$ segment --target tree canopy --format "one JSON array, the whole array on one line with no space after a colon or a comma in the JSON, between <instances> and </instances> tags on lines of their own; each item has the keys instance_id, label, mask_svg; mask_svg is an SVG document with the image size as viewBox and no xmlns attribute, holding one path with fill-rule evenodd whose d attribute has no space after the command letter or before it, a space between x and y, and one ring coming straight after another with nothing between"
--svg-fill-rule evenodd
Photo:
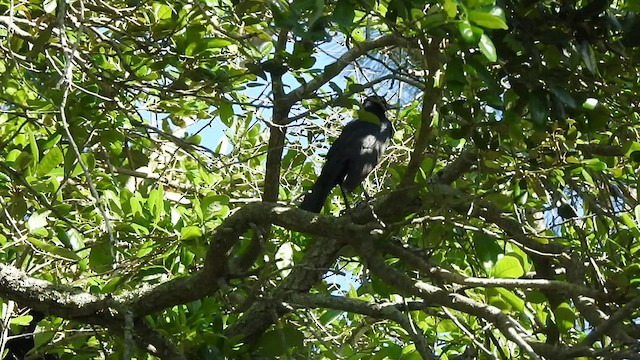
<instances>
[{"instance_id":1,"label":"tree canopy","mask_svg":"<svg viewBox=\"0 0 640 360\"><path fill-rule=\"evenodd\" d=\"M640 206L637 195L640 155L640 2L636 0L605 1L457 0L345 0L125 0L0 1L0 289L3 357L15 355L9 338L29 338L35 328L29 359L55 354L60 359L122 358L151 359L287 358L500 359L638 358L640 351ZM383 161L363 185L371 200L356 192L356 205L347 210L336 191L317 215L295 207L315 179L327 148L345 122L362 114L358 102L371 93L384 96L398 107L388 113L396 130Z\"/></svg>"}]
</instances>

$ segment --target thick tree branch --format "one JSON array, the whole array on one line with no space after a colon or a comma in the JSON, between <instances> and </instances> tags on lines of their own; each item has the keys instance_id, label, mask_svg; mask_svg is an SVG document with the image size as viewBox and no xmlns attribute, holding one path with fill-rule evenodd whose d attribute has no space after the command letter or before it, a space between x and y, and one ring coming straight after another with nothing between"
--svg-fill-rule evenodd
<instances>
[{"instance_id":1,"label":"thick tree branch","mask_svg":"<svg viewBox=\"0 0 640 360\"><path fill-rule=\"evenodd\" d=\"M296 208L281 206L271 203L256 202L246 205L230 216L217 228L211 237L211 244L208 249L204 269L190 276L169 281L149 290L126 297L131 299L128 304L136 315L143 315L182 303L199 299L218 290L219 286L227 275L229 252L243 234L251 228L251 224L266 222L292 230L319 236L326 236L338 239L344 239L360 233L369 233L376 230L377 224L367 224L361 225L353 224L347 217L337 218L329 216L319 216ZM308 265L300 265L307 269L319 269L326 268L328 264L317 264L318 260L325 258L318 254L314 254L318 259L312 259Z\"/></svg>"},{"instance_id":2,"label":"thick tree branch","mask_svg":"<svg viewBox=\"0 0 640 360\"><path fill-rule=\"evenodd\" d=\"M416 204L417 192L415 188L400 189L381 198L372 204L374 213L380 217L373 216L371 209L367 206L354 209L352 213L340 218L336 218L308 213L306 218L299 218L299 222L307 223L310 229L322 230L325 235L311 243L306 250L302 261L296 265L288 277L271 293L280 294L295 292L305 292L318 282L326 271L336 259L338 251L345 243L344 238L334 238L328 233L334 221L338 221L340 225L349 228L353 226L368 234L377 229L380 220L385 221L406 215L418 209L420 203ZM263 333L274 321L268 302L255 302L240 318L237 322L231 325L224 333L228 336L236 336L240 335L250 342ZM450 183L470 169L475 162L475 149L465 151L455 160L444 168L434 177L434 181L444 184ZM277 310L279 315L286 314L289 310L281 307ZM305 224L290 224L298 229ZM348 225L346 224L371 224L369 225ZM349 230L349 236L355 234ZM289 226L283 223L278 224L282 226ZM343 231L342 235L348 234Z\"/></svg>"},{"instance_id":3,"label":"thick tree branch","mask_svg":"<svg viewBox=\"0 0 640 360\"><path fill-rule=\"evenodd\" d=\"M239 319L225 330L225 335L231 337L240 336L247 342L255 341L267 329L274 323L273 312L280 316L291 310L277 305L277 299L281 299L284 295L292 293L306 293L314 285L320 281L326 270L336 260L338 251L344 246L345 242L339 239L319 237L308 247L302 260L294 266L290 274L274 289L270 293L270 301L255 301L251 305Z\"/></svg>"},{"instance_id":4,"label":"thick tree branch","mask_svg":"<svg viewBox=\"0 0 640 360\"><path fill-rule=\"evenodd\" d=\"M283 73L271 72L272 91L274 99L274 104L272 116L272 123L269 129L269 138L264 187L263 201L272 202L277 202L278 198L280 179L281 160L285 142L286 129L284 125L288 116L292 103L285 100L284 93L284 87L282 77ZM275 46L276 54L274 61L278 62L282 61L278 54L284 52L288 35L288 31L284 29L279 33L277 42Z\"/></svg>"},{"instance_id":5,"label":"thick tree branch","mask_svg":"<svg viewBox=\"0 0 640 360\"><path fill-rule=\"evenodd\" d=\"M604 156L624 156L625 154L624 149L620 146L607 145L595 144L578 144L577 147L580 150L589 155Z\"/></svg>"},{"instance_id":6,"label":"thick tree branch","mask_svg":"<svg viewBox=\"0 0 640 360\"><path fill-rule=\"evenodd\" d=\"M59 285L31 277L21 270L5 264L0 264L0 292L1 296L15 301L24 306L46 313L52 313L64 318L71 319L86 316L92 316L108 308L108 299L103 296L94 295L77 288L65 285Z\"/></svg>"},{"instance_id":7,"label":"thick tree branch","mask_svg":"<svg viewBox=\"0 0 640 360\"><path fill-rule=\"evenodd\" d=\"M368 233L376 229L376 225L354 225L347 217L339 218L328 216L320 216L295 208L285 207L269 203L253 203L247 205L226 219L211 236L211 244L208 250L203 269L189 276L172 280L150 289L127 292L112 298L96 296L74 287L59 285L30 277L25 273L11 266L0 264L0 295L40 311L69 319L87 318L103 312L110 308L129 308L137 317L175 305L199 299L216 291L227 274L227 258L230 250L237 242L241 235L251 228L251 224L262 220L297 231L318 235L327 235L337 239L350 237L357 233ZM319 279L327 262L335 257L335 250L342 246L339 241L331 249L328 256L321 244L315 251L310 251L308 264L302 263L300 275L294 272L282 283L289 288L307 289ZM310 275L305 272L313 268L314 274Z\"/></svg>"},{"instance_id":8,"label":"thick tree branch","mask_svg":"<svg viewBox=\"0 0 640 360\"><path fill-rule=\"evenodd\" d=\"M425 82L425 90L423 94L420 126L406 172L402 180L402 185L407 186L413 183L424 156L424 152L428 145L432 131L432 121L435 114L437 105L440 101L442 89L435 87L435 75L440 66L439 55L439 51L442 39L437 37L432 38L427 45L427 39L423 37L421 40L421 46L423 50L423 61L426 71L428 77Z\"/></svg>"}]
</instances>

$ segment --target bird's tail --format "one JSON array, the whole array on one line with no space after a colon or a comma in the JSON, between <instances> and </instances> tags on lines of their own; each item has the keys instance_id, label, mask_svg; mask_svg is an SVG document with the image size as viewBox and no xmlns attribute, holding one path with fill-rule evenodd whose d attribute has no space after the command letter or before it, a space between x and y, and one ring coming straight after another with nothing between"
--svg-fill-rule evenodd
<instances>
[{"instance_id":1,"label":"bird's tail","mask_svg":"<svg viewBox=\"0 0 640 360\"><path fill-rule=\"evenodd\" d=\"M319 213L322 208L327 197L333 188L337 183L337 172L332 169L324 168L320 175L310 190L306 195L299 207L301 209L316 213Z\"/></svg>"}]
</instances>

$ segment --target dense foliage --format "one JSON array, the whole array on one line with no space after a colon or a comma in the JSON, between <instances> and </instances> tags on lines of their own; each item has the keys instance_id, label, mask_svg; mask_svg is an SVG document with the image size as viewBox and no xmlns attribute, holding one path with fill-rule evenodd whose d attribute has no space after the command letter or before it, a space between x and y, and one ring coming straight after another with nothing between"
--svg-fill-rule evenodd
<instances>
[{"instance_id":1,"label":"dense foliage","mask_svg":"<svg viewBox=\"0 0 640 360\"><path fill-rule=\"evenodd\" d=\"M31 359L48 354L60 359L121 358L152 359L289 358L496 359L637 358L640 348L640 207L637 193L640 156L640 3L636 0L605 1L455 0L426 1L236 0L59 0L30 1L0 0L0 289L3 357L17 356L17 339L27 340ZM358 191L353 198L358 205L347 210L336 190L319 216L295 207L316 176L327 148L347 120L359 115L359 101L376 92L399 106L389 113L396 131L383 162L362 187L373 197L368 203Z\"/></svg>"}]
</instances>

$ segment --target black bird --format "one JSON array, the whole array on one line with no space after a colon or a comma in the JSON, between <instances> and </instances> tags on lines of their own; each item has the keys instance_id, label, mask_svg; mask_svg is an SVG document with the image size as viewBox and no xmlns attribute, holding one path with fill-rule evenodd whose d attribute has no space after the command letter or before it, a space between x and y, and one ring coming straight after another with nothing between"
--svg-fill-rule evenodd
<instances>
[{"instance_id":1,"label":"black bird","mask_svg":"<svg viewBox=\"0 0 640 360\"><path fill-rule=\"evenodd\" d=\"M336 185L340 185L346 202L345 192L352 192L377 165L385 150L392 135L393 131L391 123L385 115L389 107L385 99L380 96L370 96L365 99L363 106L364 112L360 113L359 118L350 122L343 128L342 132L332 145L327 154L326 161L318 178L298 208L309 211L319 213L329 193Z\"/></svg>"}]
</instances>

